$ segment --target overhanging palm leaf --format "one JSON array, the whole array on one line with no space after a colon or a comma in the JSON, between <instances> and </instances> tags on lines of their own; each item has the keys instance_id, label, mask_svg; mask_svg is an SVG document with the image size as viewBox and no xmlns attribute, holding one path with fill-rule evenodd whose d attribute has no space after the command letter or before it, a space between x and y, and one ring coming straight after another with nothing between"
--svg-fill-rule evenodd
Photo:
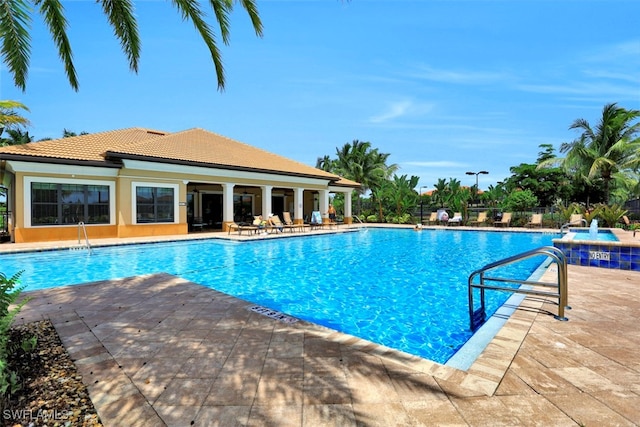
<instances>
[{"instance_id":1,"label":"overhanging palm leaf","mask_svg":"<svg viewBox=\"0 0 640 427\"><path fill-rule=\"evenodd\" d=\"M16 85L24 90L26 86L26 79L29 65L30 49L30 36L27 28L30 27L31 21L30 17L31 9L25 0L0 0L0 33L2 37L1 54L9 70L14 77L14 81Z\"/></svg>"},{"instance_id":2,"label":"overhanging palm leaf","mask_svg":"<svg viewBox=\"0 0 640 427\"><path fill-rule=\"evenodd\" d=\"M64 9L59 0L43 0L41 1L36 1L36 5L40 5L40 11L58 49L59 56L63 62L68 80L73 89L77 91L79 85L75 69L72 58L72 50L68 38L66 34L67 22L64 16ZM25 89L26 83L22 85L18 85L21 89Z\"/></svg>"},{"instance_id":3,"label":"overhanging palm leaf","mask_svg":"<svg viewBox=\"0 0 640 427\"><path fill-rule=\"evenodd\" d=\"M0 52L6 65L13 76L15 85L24 91L28 74L31 42L29 31L33 10L27 0L0 0L0 36L2 40ZM137 73L141 45L132 0L98 0L128 60L130 69ZM38 12L42 15L56 45L59 56L63 62L70 85L77 91L79 86L73 61L72 51L66 32L67 22L64 16L64 8L59 0L34 0L33 4L39 8ZM198 0L171 0L184 19L191 21L209 49L214 65L219 90L223 90L225 83L224 69L214 32L206 21ZM230 23L229 16L233 9L234 0L209 0L219 27L223 43L228 44ZM257 35L262 37L262 26L255 0L238 0L248 14Z\"/></svg>"}]
</instances>

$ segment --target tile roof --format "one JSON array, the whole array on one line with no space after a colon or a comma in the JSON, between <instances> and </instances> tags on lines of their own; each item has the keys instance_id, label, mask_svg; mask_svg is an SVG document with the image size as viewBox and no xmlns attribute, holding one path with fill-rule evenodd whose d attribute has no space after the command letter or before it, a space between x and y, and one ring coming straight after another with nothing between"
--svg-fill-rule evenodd
<instances>
[{"instance_id":1,"label":"tile roof","mask_svg":"<svg viewBox=\"0 0 640 427\"><path fill-rule=\"evenodd\" d=\"M152 130L141 128L124 129L76 136L59 139L41 141L20 145L9 146L0 148L0 158L31 157L64 160L96 162L105 162L104 154L107 149L135 144L148 139L154 139L166 134L166 132Z\"/></svg>"},{"instance_id":2,"label":"tile roof","mask_svg":"<svg viewBox=\"0 0 640 427\"><path fill-rule=\"evenodd\" d=\"M112 166L119 164L121 159L134 159L155 162L251 171L329 179L334 185L353 187L359 187L358 183L319 169L220 135L200 128L196 128L174 133L170 133L142 128L124 129L6 147L0 148L0 159L15 159L28 160L28 158L49 159L53 162L64 163L71 162L81 164L85 162L102 164Z\"/></svg>"}]
</instances>

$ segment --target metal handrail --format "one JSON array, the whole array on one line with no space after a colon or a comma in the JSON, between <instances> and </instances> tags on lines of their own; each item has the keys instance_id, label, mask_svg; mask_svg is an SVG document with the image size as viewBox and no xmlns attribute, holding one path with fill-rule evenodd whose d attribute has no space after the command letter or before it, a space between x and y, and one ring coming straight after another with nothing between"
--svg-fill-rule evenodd
<instances>
[{"instance_id":1,"label":"metal handrail","mask_svg":"<svg viewBox=\"0 0 640 427\"><path fill-rule=\"evenodd\" d=\"M576 221L572 222L566 223L561 226L560 231L562 233L567 233L570 226L577 225ZM586 228L588 225L587 220L583 218L578 222L582 225L583 223Z\"/></svg>"},{"instance_id":2,"label":"metal handrail","mask_svg":"<svg viewBox=\"0 0 640 427\"><path fill-rule=\"evenodd\" d=\"M484 299L485 289L558 298L558 314L554 316L557 320L564 321L568 320L564 315L564 308L571 309L568 305L568 283L567 262L565 254L559 249L553 246L546 246L535 249L501 260L488 264L472 273L469 277L468 282L470 329L475 330L485 319L485 303ZM540 255L545 255L557 264L557 283L496 277L486 277L485 273L493 269ZM486 281L556 288L555 292L532 289L514 288L504 286L485 284ZM479 310L474 310L473 293L474 288L480 289L481 306ZM474 279L478 275L481 283L474 283Z\"/></svg>"},{"instance_id":3,"label":"metal handrail","mask_svg":"<svg viewBox=\"0 0 640 427\"><path fill-rule=\"evenodd\" d=\"M88 236L84 222L79 222L78 225L78 243L80 246L81 242L81 231L84 233L85 245L87 249L88 249L90 253L92 250L91 246L89 242Z\"/></svg>"},{"instance_id":4,"label":"metal handrail","mask_svg":"<svg viewBox=\"0 0 640 427\"><path fill-rule=\"evenodd\" d=\"M364 224L362 220L356 215L352 215L352 217L356 219L360 224Z\"/></svg>"}]
</instances>

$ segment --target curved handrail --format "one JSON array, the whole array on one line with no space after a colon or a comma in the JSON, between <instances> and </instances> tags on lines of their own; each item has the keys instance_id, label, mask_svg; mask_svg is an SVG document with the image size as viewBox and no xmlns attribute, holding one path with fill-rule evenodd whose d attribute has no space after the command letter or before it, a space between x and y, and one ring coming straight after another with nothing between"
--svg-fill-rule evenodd
<instances>
[{"instance_id":1,"label":"curved handrail","mask_svg":"<svg viewBox=\"0 0 640 427\"><path fill-rule=\"evenodd\" d=\"M473 288L480 288L481 304L480 313L484 321L484 293L485 289L528 294L542 296L549 296L558 298L558 315L554 317L559 320L568 320L564 315L564 309L569 308L568 303L568 284L567 261L565 254L559 249L553 246L546 246L534 249L488 264L470 274L468 283L470 326L472 330L476 329L477 316L474 310L473 297ZM539 281L521 280L517 279L494 277L485 277L485 273L495 268L503 266L540 255L545 255L558 265L558 272L557 283L550 283ZM556 292L550 292L532 289L513 288L502 286L485 284L485 280L496 282L510 283L524 285L529 285L558 288ZM474 279L480 275L480 283L474 283Z\"/></svg>"},{"instance_id":2,"label":"curved handrail","mask_svg":"<svg viewBox=\"0 0 640 427\"><path fill-rule=\"evenodd\" d=\"M78 243L80 246L81 242L81 231L83 231L84 235L85 243L86 247L91 254L92 250L91 246L89 242L88 236L84 222L79 222L78 225Z\"/></svg>"},{"instance_id":3,"label":"curved handrail","mask_svg":"<svg viewBox=\"0 0 640 427\"><path fill-rule=\"evenodd\" d=\"M563 224L560 228L560 232L563 233L567 233L570 226L572 226L580 224L581 226L583 223L586 228L588 225L587 220L583 218L578 222L571 222Z\"/></svg>"},{"instance_id":4,"label":"curved handrail","mask_svg":"<svg viewBox=\"0 0 640 427\"><path fill-rule=\"evenodd\" d=\"M356 219L359 223L364 224L362 220L356 215L352 215L352 217Z\"/></svg>"}]
</instances>

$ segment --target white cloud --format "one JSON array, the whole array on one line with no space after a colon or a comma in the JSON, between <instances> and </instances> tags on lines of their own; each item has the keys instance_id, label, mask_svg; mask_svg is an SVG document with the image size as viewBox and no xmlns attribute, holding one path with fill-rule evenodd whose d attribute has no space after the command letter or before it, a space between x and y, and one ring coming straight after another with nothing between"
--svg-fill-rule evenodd
<instances>
[{"instance_id":1,"label":"white cloud","mask_svg":"<svg viewBox=\"0 0 640 427\"><path fill-rule=\"evenodd\" d=\"M498 81L503 82L509 77L503 73L491 72L483 72L462 70L440 70L424 65L426 66L421 66L414 72L408 73L411 77L445 83L462 84L485 84Z\"/></svg>"},{"instance_id":2,"label":"white cloud","mask_svg":"<svg viewBox=\"0 0 640 427\"><path fill-rule=\"evenodd\" d=\"M421 167L438 168L460 168L468 166L464 163L455 162L451 161L411 161L407 162L403 162L402 165L417 166Z\"/></svg>"},{"instance_id":3,"label":"white cloud","mask_svg":"<svg viewBox=\"0 0 640 427\"><path fill-rule=\"evenodd\" d=\"M386 111L376 116L370 117L369 121L373 123L378 123L385 122L404 116L411 107L411 101L394 102L388 107Z\"/></svg>"}]
</instances>

